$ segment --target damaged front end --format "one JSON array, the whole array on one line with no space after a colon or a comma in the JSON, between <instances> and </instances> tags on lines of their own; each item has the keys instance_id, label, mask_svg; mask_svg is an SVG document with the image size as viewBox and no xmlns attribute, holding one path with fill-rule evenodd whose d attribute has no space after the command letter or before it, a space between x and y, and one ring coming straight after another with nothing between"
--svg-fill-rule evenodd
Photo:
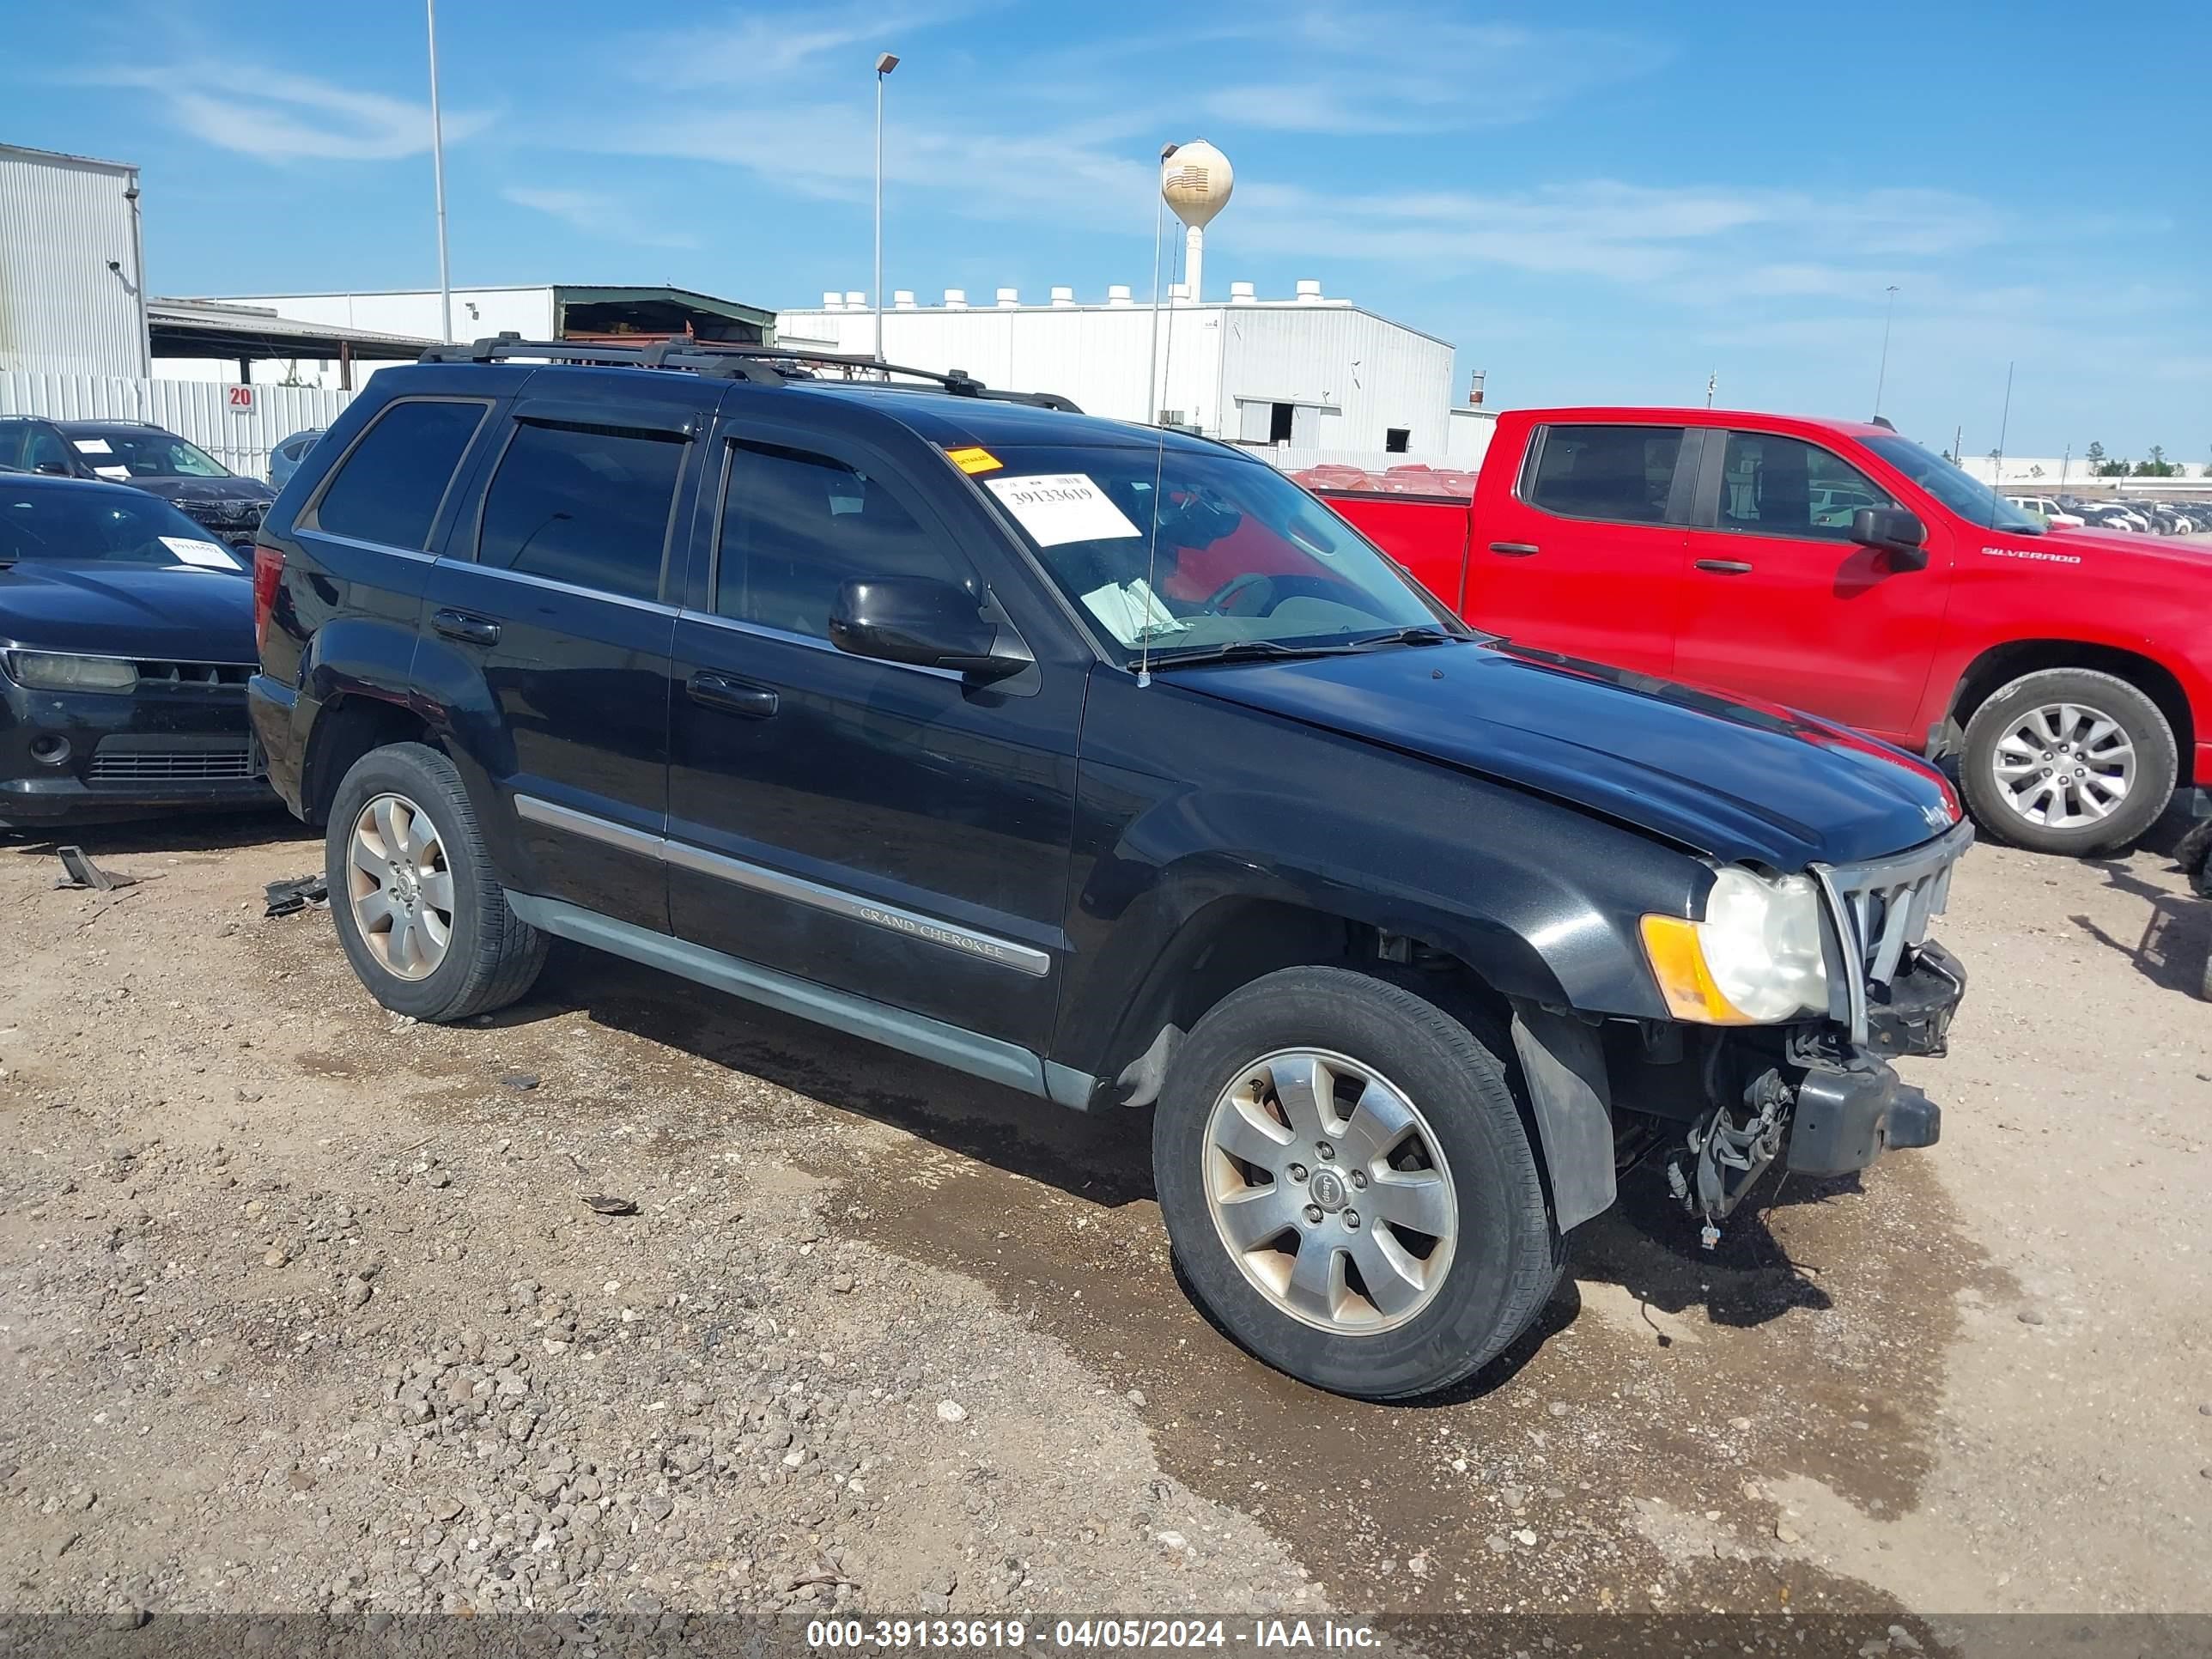
<instances>
[{"instance_id":1,"label":"damaged front end","mask_svg":"<svg viewBox=\"0 0 2212 1659\"><path fill-rule=\"evenodd\" d=\"M1778 1159L1790 1172L1830 1178L1864 1169L1887 1150L1931 1146L1941 1134L1941 1109L1923 1092L1898 1078L1892 1059L1944 1054L1950 1021L1965 993L1966 974L1955 958L1925 936L1932 918L1942 911L1952 869L1972 838L1963 823L1932 842L1890 860L1850 866L1814 866L1805 878L1816 890L1827 1016L1766 1024L1702 1022L1676 998L1677 1020L1600 1020L1517 1003L1512 1031L1551 1180L1557 1224L1564 1231L1610 1206L1627 1171L1656 1167L1710 1248L1718 1242L1722 1223Z\"/></svg>"}]
</instances>

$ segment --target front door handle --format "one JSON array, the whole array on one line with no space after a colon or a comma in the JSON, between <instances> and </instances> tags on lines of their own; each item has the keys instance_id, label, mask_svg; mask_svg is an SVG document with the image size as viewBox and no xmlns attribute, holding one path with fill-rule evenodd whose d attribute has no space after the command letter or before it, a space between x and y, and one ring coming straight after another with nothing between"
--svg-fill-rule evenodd
<instances>
[{"instance_id":1,"label":"front door handle","mask_svg":"<svg viewBox=\"0 0 2212 1659\"><path fill-rule=\"evenodd\" d=\"M692 701L708 708L747 718L766 719L777 714L780 700L776 691L711 672L699 672L690 677L686 690Z\"/></svg>"},{"instance_id":2,"label":"front door handle","mask_svg":"<svg viewBox=\"0 0 2212 1659\"><path fill-rule=\"evenodd\" d=\"M1488 544L1492 552L1508 556L1523 557L1538 554L1540 549L1536 544L1519 542L1495 541Z\"/></svg>"},{"instance_id":3,"label":"front door handle","mask_svg":"<svg viewBox=\"0 0 2212 1659\"><path fill-rule=\"evenodd\" d=\"M1751 562L1741 561L1713 559L1701 559L1695 562L1695 568L1707 572L1733 575L1751 573L1754 568Z\"/></svg>"},{"instance_id":4,"label":"front door handle","mask_svg":"<svg viewBox=\"0 0 2212 1659\"><path fill-rule=\"evenodd\" d=\"M442 635L459 641L484 646L496 645L501 635L500 624L490 619L452 609L441 609L431 618L434 629Z\"/></svg>"}]
</instances>

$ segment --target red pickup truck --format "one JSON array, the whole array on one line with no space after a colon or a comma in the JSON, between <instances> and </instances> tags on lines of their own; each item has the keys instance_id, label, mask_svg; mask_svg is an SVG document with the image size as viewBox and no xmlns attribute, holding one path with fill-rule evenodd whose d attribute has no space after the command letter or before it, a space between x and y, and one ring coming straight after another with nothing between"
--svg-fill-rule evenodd
<instances>
[{"instance_id":1,"label":"red pickup truck","mask_svg":"<svg viewBox=\"0 0 2212 1659\"><path fill-rule=\"evenodd\" d=\"M2125 845L2154 822L2180 784L2212 785L2212 550L2115 533L2048 530L1959 469L1884 425L1693 409L1578 408L1504 412L1471 495L1407 493L1402 471L1389 475L1390 491L1346 488L1341 474L1309 474L1310 487L1469 621L1520 645L1710 687L1849 724L1929 757L1956 755L1967 804L1995 838L2040 851L2082 855Z\"/></svg>"}]
</instances>

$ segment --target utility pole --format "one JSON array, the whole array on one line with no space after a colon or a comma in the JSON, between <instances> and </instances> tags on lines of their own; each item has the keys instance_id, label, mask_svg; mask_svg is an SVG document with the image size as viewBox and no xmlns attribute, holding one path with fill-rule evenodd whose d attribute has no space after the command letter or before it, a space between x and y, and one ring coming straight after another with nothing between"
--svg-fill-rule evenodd
<instances>
[{"instance_id":1,"label":"utility pole","mask_svg":"<svg viewBox=\"0 0 2212 1659\"><path fill-rule=\"evenodd\" d=\"M1887 359L1889 349L1896 295L1899 291L1898 284L1891 284L1887 288L1887 301L1876 392L1874 404L1874 413L1880 416L1886 382Z\"/></svg>"},{"instance_id":2,"label":"utility pole","mask_svg":"<svg viewBox=\"0 0 2212 1659\"><path fill-rule=\"evenodd\" d=\"M441 338L449 344L453 339L447 222L447 205L442 158L442 135L435 27L435 0L426 0L436 217L436 225L441 307Z\"/></svg>"},{"instance_id":3,"label":"utility pole","mask_svg":"<svg viewBox=\"0 0 2212 1659\"><path fill-rule=\"evenodd\" d=\"M883 304L883 147L884 81L902 60L895 54L883 52L875 59L876 97L874 217L874 359L879 363L884 362Z\"/></svg>"}]
</instances>

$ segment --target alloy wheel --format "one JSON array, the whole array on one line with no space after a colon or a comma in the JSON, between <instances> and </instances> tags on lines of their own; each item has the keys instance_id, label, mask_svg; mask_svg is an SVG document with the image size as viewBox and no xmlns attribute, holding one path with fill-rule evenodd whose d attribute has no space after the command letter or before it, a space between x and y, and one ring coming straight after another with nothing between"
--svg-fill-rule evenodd
<instances>
[{"instance_id":1,"label":"alloy wheel","mask_svg":"<svg viewBox=\"0 0 2212 1659\"><path fill-rule=\"evenodd\" d=\"M1402 1325L1431 1304L1449 1268L1458 1231L1458 1212L1450 1174L1433 1132L1415 1103L1377 1071L1346 1055L1318 1049L1290 1049L1257 1059L1224 1090L1209 1114L1202 1154L1209 1210L1221 1241L1248 1280L1279 1310L1309 1325L1339 1334L1370 1335Z\"/></svg>"},{"instance_id":2,"label":"alloy wheel","mask_svg":"<svg viewBox=\"0 0 2212 1659\"><path fill-rule=\"evenodd\" d=\"M2055 702L2033 708L2016 716L1999 738L1991 754L1990 769L2004 801L2026 821L2045 829L2070 829L2102 822L2120 806L2135 782L2138 765L2133 742L2118 721L2092 706Z\"/></svg>"},{"instance_id":3,"label":"alloy wheel","mask_svg":"<svg viewBox=\"0 0 2212 1659\"><path fill-rule=\"evenodd\" d=\"M356 820L349 850L349 898L361 937L380 966L402 980L420 980L434 973L443 962L453 935L454 901L453 878L444 844L428 815L416 803L393 793L372 797Z\"/></svg>"}]
</instances>

